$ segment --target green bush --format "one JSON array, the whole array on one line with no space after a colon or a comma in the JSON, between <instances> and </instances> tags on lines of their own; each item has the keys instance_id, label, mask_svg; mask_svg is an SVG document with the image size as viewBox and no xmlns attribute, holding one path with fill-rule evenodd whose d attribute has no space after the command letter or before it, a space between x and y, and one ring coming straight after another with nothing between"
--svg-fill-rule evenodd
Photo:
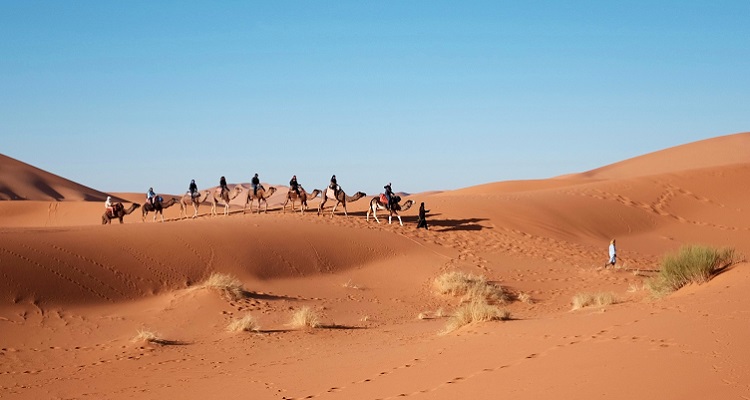
<instances>
[{"instance_id":1,"label":"green bush","mask_svg":"<svg viewBox=\"0 0 750 400\"><path fill-rule=\"evenodd\" d=\"M666 255L662 261L661 269L658 275L648 282L649 286L654 293L658 295L670 293L690 283L706 283L720 269L732 264L735 258L735 251L731 248L716 249L711 247L698 245L688 245L681 248L675 253Z\"/></svg>"}]
</instances>

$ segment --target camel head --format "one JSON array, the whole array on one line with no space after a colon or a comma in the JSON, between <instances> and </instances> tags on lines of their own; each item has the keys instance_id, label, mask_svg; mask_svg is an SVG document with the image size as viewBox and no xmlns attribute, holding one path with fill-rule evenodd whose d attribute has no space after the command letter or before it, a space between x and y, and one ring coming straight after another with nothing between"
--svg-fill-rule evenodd
<instances>
[{"instance_id":1,"label":"camel head","mask_svg":"<svg viewBox=\"0 0 750 400\"><path fill-rule=\"evenodd\" d=\"M414 203L414 201L412 200L407 200L401 207L401 211L405 211L409 209Z\"/></svg>"}]
</instances>

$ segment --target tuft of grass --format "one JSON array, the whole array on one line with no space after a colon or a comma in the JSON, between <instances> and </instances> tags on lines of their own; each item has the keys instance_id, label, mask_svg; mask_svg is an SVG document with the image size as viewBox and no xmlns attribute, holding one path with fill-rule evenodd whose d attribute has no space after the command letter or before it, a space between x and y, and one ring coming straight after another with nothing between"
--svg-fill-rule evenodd
<instances>
[{"instance_id":1,"label":"tuft of grass","mask_svg":"<svg viewBox=\"0 0 750 400\"><path fill-rule=\"evenodd\" d=\"M602 292L598 293L579 293L574 296L572 300L572 311L586 307L601 307L617 303L617 299L614 293L610 292Z\"/></svg>"},{"instance_id":2,"label":"tuft of grass","mask_svg":"<svg viewBox=\"0 0 750 400\"><path fill-rule=\"evenodd\" d=\"M234 332L254 331L256 332L260 330L260 327L256 320L253 316L248 313L243 318L232 321L227 327L227 331Z\"/></svg>"},{"instance_id":3,"label":"tuft of grass","mask_svg":"<svg viewBox=\"0 0 750 400\"><path fill-rule=\"evenodd\" d=\"M291 323L290 321L289 325L296 328L316 328L321 326L319 314L308 306L305 306L293 313Z\"/></svg>"},{"instance_id":4,"label":"tuft of grass","mask_svg":"<svg viewBox=\"0 0 750 400\"><path fill-rule=\"evenodd\" d=\"M522 292L520 293L519 293L517 297L519 301L529 304L533 304L535 302L534 301L531 296L528 293Z\"/></svg>"},{"instance_id":5,"label":"tuft of grass","mask_svg":"<svg viewBox=\"0 0 750 400\"><path fill-rule=\"evenodd\" d=\"M450 318L447 323L441 334L446 334L454 331L466 325L479 322L484 322L496 320L506 320L510 319L510 313L506 310L502 310L496 306L482 301L472 301L459 307Z\"/></svg>"},{"instance_id":6,"label":"tuft of grass","mask_svg":"<svg viewBox=\"0 0 750 400\"><path fill-rule=\"evenodd\" d=\"M352 283L351 279L342 285L343 287L358 290L363 288L359 285Z\"/></svg>"},{"instance_id":7,"label":"tuft of grass","mask_svg":"<svg viewBox=\"0 0 750 400\"><path fill-rule=\"evenodd\" d=\"M145 342L162 345L175 344L178 342L167 340L162 338L156 333L152 331L144 329L139 329L135 337L131 341L135 343L138 342Z\"/></svg>"},{"instance_id":8,"label":"tuft of grass","mask_svg":"<svg viewBox=\"0 0 750 400\"><path fill-rule=\"evenodd\" d=\"M688 284L693 283L701 284L707 282L718 270L735 263L735 252L733 248L716 249L708 246L694 245L682 246L677 252L664 256L659 274L646 283L654 295L665 295L675 291Z\"/></svg>"},{"instance_id":9,"label":"tuft of grass","mask_svg":"<svg viewBox=\"0 0 750 400\"><path fill-rule=\"evenodd\" d=\"M232 275L219 273L214 273L203 283L202 287L203 287L218 291L229 300L239 300L245 297L246 292L241 282Z\"/></svg>"},{"instance_id":10,"label":"tuft of grass","mask_svg":"<svg viewBox=\"0 0 750 400\"><path fill-rule=\"evenodd\" d=\"M433 285L437 293L445 295L462 296L462 301L470 302L482 300L486 302L504 304L509 300L509 295L499 286L487 281L486 277L466 273L459 271L451 271L443 274L434 279Z\"/></svg>"}]
</instances>

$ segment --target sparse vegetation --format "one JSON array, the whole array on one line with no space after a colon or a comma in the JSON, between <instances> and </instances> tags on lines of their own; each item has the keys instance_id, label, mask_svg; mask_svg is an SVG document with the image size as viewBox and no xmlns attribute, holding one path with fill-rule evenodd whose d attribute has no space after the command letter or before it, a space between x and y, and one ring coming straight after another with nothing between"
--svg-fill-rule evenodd
<instances>
[{"instance_id":1,"label":"sparse vegetation","mask_svg":"<svg viewBox=\"0 0 750 400\"><path fill-rule=\"evenodd\" d=\"M172 341L161 338L158 334L152 331L144 329L139 329L136 336L131 341L135 343L140 342L145 342L163 345L171 344L178 343L173 341Z\"/></svg>"},{"instance_id":2,"label":"sparse vegetation","mask_svg":"<svg viewBox=\"0 0 750 400\"><path fill-rule=\"evenodd\" d=\"M666 255L663 260L659 274L647 282L648 286L654 294L658 296L670 293L690 283L706 283L719 270L736 262L734 249L730 248L716 249L708 246L694 245L681 247L676 253Z\"/></svg>"},{"instance_id":3,"label":"sparse vegetation","mask_svg":"<svg viewBox=\"0 0 750 400\"><path fill-rule=\"evenodd\" d=\"M227 331L234 332L255 331L255 332L259 331L260 327L255 318L251 314L246 314L243 318L232 321L227 327Z\"/></svg>"},{"instance_id":4,"label":"sparse vegetation","mask_svg":"<svg viewBox=\"0 0 750 400\"><path fill-rule=\"evenodd\" d=\"M356 284L352 283L351 279L342 285L342 286L346 288L354 289L358 290L363 288L362 287Z\"/></svg>"},{"instance_id":5,"label":"sparse vegetation","mask_svg":"<svg viewBox=\"0 0 750 400\"><path fill-rule=\"evenodd\" d=\"M496 303L503 304L507 302L509 298L508 294L499 286L487 281L486 277L466 273L459 271L452 271L441 275L434 280L434 286L437 292L441 294L447 294L455 296L462 296L462 302L470 302L482 300L488 303Z\"/></svg>"},{"instance_id":6,"label":"sparse vegetation","mask_svg":"<svg viewBox=\"0 0 750 400\"><path fill-rule=\"evenodd\" d=\"M572 300L572 311L586 307L601 307L617 303L617 299L614 293L610 292L602 292L598 293L579 293L574 296Z\"/></svg>"},{"instance_id":7,"label":"sparse vegetation","mask_svg":"<svg viewBox=\"0 0 750 400\"><path fill-rule=\"evenodd\" d=\"M533 304L534 302L531 296L528 294L524 292L522 292L517 295L517 299L522 302L525 303L529 304Z\"/></svg>"},{"instance_id":8,"label":"sparse vegetation","mask_svg":"<svg viewBox=\"0 0 750 400\"><path fill-rule=\"evenodd\" d=\"M321 326L319 314L308 306L305 306L298 310L292 315L292 319L289 325L296 328L316 328Z\"/></svg>"},{"instance_id":9,"label":"sparse vegetation","mask_svg":"<svg viewBox=\"0 0 750 400\"><path fill-rule=\"evenodd\" d=\"M231 275L219 273L213 273L202 286L203 287L219 291L224 296L230 300L238 300L245 297L246 292L242 284L238 279Z\"/></svg>"},{"instance_id":10,"label":"sparse vegetation","mask_svg":"<svg viewBox=\"0 0 750 400\"><path fill-rule=\"evenodd\" d=\"M483 322L495 320L506 320L510 319L510 313L506 310L502 310L496 306L487 303L481 300L477 300L464 304L458 308L448 321L447 325L441 333L446 334L454 331L466 325L477 322Z\"/></svg>"}]
</instances>

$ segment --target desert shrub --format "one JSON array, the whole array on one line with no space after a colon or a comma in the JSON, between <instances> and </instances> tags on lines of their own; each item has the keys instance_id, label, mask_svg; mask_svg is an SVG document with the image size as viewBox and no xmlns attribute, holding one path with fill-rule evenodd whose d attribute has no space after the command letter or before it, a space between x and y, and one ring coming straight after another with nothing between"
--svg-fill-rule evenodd
<instances>
[{"instance_id":1,"label":"desert shrub","mask_svg":"<svg viewBox=\"0 0 750 400\"><path fill-rule=\"evenodd\" d=\"M522 292L517 295L517 299L522 302L529 304L533 304L535 302L534 301L530 295L524 292Z\"/></svg>"},{"instance_id":2,"label":"desert shrub","mask_svg":"<svg viewBox=\"0 0 750 400\"><path fill-rule=\"evenodd\" d=\"M445 334L449 333L469 324L479 322L484 322L496 320L506 320L510 319L510 313L506 310L502 310L496 306L492 305L480 300L476 300L464 304L458 308L450 318L444 329L441 333Z\"/></svg>"},{"instance_id":3,"label":"desert shrub","mask_svg":"<svg viewBox=\"0 0 750 400\"><path fill-rule=\"evenodd\" d=\"M230 300L238 300L244 297L246 292L243 287L242 283L238 279L231 275L219 273L214 273L204 282L203 287L219 291L223 295Z\"/></svg>"},{"instance_id":4,"label":"desert shrub","mask_svg":"<svg viewBox=\"0 0 750 400\"><path fill-rule=\"evenodd\" d=\"M690 283L704 283L711 279L717 270L732 264L735 260L735 251L731 248L716 249L708 246L694 245L682 246L677 252L665 256L662 261L660 270L658 275L648 281L648 286L655 295L662 295L670 293Z\"/></svg>"},{"instance_id":5,"label":"desert shrub","mask_svg":"<svg viewBox=\"0 0 750 400\"><path fill-rule=\"evenodd\" d=\"M260 329L259 325L254 317L250 314L246 314L243 318L232 321L227 327L227 330L231 332L256 331L256 332Z\"/></svg>"},{"instance_id":6,"label":"desert shrub","mask_svg":"<svg viewBox=\"0 0 750 400\"><path fill-rule=\"evenodd\" d=\"M145 342L162 345L180 344L181 342L166 339L162 338L156 333L152 331L144 329L139 329L135 337L130 341L134 342Z\"/></svg>"},{"instance_id":7,"label":"desert shrub","mask_svg":"<svg viewBox=\"0 0 750 400\"><path fill-rule=\"evenodd\" d=\"M290 321L289 325L296 328L316 328L321 325L320 321L320 317L318 313L309 307L305 306L298 310L293 313L291 323Z\"/></svg>"},{"instance_id":8,"label":"desert shrub","mask_svg":"<svg viewBox=\"0 0 750 400\"><path fill-rule=\"evenodd\" d=\"M441 275L436 278L433 283L435 290L440 294L446 294L456 296L462 296L462 301L466 301L470 302L479 300L483 300L490 303L504 303L508 301L509 297L507 293L499 286L487 281L486 277L466 273L459 271L452 271Z\"/></svg>"},{"instance_id":9,"label":"desert shrub","mask_svg":"<svg viewBox=\"0 0 750 400\"><path fill-rule=\"evenodd\" d=\"M572 309L575 310L587 307L601 307L617 303L617 299L614 293L608 292L602 292L598 293L579 293L574 296L572 300Z\"/></svg>"}]
</instances>

